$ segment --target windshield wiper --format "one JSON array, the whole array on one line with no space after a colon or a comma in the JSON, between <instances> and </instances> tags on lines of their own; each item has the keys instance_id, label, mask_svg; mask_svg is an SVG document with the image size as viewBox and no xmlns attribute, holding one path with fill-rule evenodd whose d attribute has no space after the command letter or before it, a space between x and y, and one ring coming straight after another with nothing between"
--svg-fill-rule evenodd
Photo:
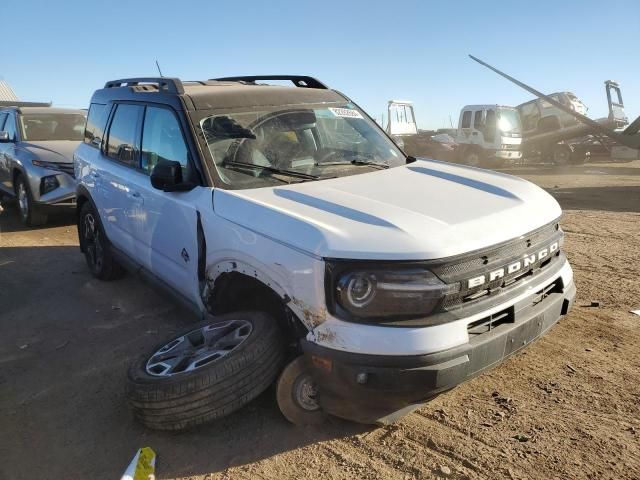
<instances>
[{"instance_id":1,"label":"windshield wiper","mask_svg":"<svg viewBox=\"0 0 640 480\"><path fill-rule=\"evenodd\" d=\"M256 169L260 169L268 171L273 173L277 173L294 177L310 180L318 180L322 177L316 175L295 171L293 170L281 169L274 167L255 164L242 162L232 161L227 161L223 163L227 165L232 165L251 168Z\"/></svg>"},{"instance_id":2,"label":"windshield wiper","mask_svg":"<svg viewBox=\"0 0 640 480\"><path fill-rule=\"evenodd\" d=\"M316 163L315 166L338 165L360 165L371 166L376 167L382 169L388 169L389 165L378 162L373 161L357 160L353 160L337 161Z\"/></svg>"}]
</instances>

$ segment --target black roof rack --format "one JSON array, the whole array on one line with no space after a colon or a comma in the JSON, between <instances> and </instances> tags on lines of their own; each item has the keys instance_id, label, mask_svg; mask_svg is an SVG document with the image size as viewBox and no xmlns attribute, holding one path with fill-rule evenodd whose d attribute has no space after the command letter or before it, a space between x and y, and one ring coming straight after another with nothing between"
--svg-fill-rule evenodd
<instances>
[{"instance_id":1,"label":"black roof rack","mask_svg":"<svg viewBox=\"0 0 640 480\"><path fill-rule=\"evenodd\" d=\"M162 91L173 94L184 94L184 89L181 80L177 78L165 77L146 77L142 78L132 78L115 80L107 82L104 88L114 88L128 86L136 86L140 84L157 84L160 91Z\"/></svg>"},{"instance_id":2,"label":"black roof rack","mask_svg":"<svg viewBox=\"0 0 640 480\"><path fill-rule=\"evenodd\" d=\"M50 107L52 102L33 102L15 101L9 100L11 101L0 101L0 107Z\"/></svg>"},{"instance_id":3,"label":"black roof rack","mask_svg":"<svg viewBox=\"0 0 640 480\"><path fill-rule=\"evenodd\" d=\"M218 78L211 79L209 80L222 81L241 81L249 83L254 83L260 80L287 80L292 82L295 86L303 88L325 89L329 89L328 86L313 77L308 76L288 75L260 75L256 76L237 76Z\"/></svg>"}]
</instances>

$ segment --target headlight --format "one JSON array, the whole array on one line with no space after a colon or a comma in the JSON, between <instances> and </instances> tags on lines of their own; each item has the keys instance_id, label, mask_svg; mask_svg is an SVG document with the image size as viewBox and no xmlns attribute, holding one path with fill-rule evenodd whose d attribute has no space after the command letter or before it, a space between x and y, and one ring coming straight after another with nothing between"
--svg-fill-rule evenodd
<instances>
[{"instance_id":1,"label":"headlight","mask_svg":"<svg viewBox=\"0 0 640 480\"><path fill-rule=\"evenodd\" d=\"M362 269L338 272L330 283L334 287L336 313L340 316L366 320L387 317L419 318L432 312L445 295L456 292L459 288L459 284L449 285L444 283L430 271L424 268L372 269L368 270Z\"/></svg>"},{"instance_id":2,"label":"headlight","mask_svg":"<svg viewBox=\"0 0 640 480\"><path fill-rule=\"evenodd\" d=\"M32 164L39 167L44 168L56 170L60 170L59 165L53 162L48 162L40 160L34 159L33 161L32 159Z\"/></svg>"}]
</instances>

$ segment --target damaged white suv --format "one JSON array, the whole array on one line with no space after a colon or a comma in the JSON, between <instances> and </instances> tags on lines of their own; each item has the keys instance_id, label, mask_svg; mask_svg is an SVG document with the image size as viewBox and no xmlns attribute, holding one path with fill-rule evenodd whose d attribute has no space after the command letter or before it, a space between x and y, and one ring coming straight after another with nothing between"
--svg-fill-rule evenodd
<instances>
[{"instance_id":1,"label":"damaged white suv","mask_svg":"<svg viewBox=\"0 0 640 480\"><path fill-rule=\"evenodd\" d=\"M562 250L561 211L556 201L540 188L519 178L474 168L405 156L368 115L348 98L309 76L262 76L187 82L169 78L126 79L109 82L92 96L84 143L74 152L80 244L92 273L100 279L116 279L125 268L142 274L189 305L203 320L183 334L163 342L133 365L128 378L128 396L136 417L151 428L181 430L227 414L250 401L276 380L278 405L289 420L299 424L319 422L326 413L366 423L393 421L429 399L492 366L540 336L568 312L576 295L571 269ZM290 80L294 87L256 83L271 80Z\"/></svg>"}]
</instances>

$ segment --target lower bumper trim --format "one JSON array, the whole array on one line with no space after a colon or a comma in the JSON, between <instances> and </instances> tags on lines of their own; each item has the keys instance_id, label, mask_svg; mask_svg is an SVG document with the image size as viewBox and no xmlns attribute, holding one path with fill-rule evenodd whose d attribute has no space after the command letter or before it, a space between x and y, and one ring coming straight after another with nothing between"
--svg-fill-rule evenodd
<instances>
[{"instance_id":1,"label":"lower bumper trim","mask_svg":"<svg viewBox=\"0 0 640 480\"><path fill-rule=\"evenodd\" d=\"M549 295L541 301L529 299L514 307L513 322L502 324L483 334L471 337L469 343L441 352L425 355L404 357L367 355L336 351L305 340L302 344L305 355L311 357L312 373L319 388L319 403L329 414L363 423L387 423L396 419L401 412L407 412L443 392L495 366L542 335L570 310L576 295L575 283L571 282L570 286ZM323 362L314 361L314 357L326 360Z\"/></svg>"}]
</instances>

